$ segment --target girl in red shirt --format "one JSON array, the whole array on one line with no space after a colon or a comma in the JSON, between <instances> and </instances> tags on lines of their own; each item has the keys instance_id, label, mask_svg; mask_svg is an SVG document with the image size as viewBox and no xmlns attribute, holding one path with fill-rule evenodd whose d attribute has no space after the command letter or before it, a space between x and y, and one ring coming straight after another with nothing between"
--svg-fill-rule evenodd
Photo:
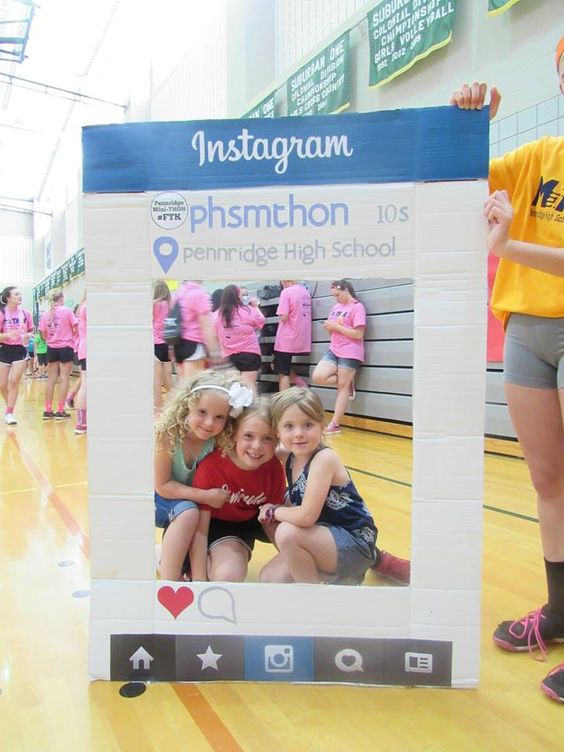
<instances>
[{"instance_id":1,"label":"girl in red shirt","mask_svg":"<svg viewBox=\"0 0 564 752\"><path fill-rule=\"evenodd\" d=\"M195 489L222 488L230 494L221 509L200 505L199 523L190 552L192 579L199 580L241 582L245 580L255 541L272 542L274 525L258 523L259 506L266 503L280 505L284 503L286 485L282 465L275 455L277 440L271 421L269 403L259 398L252 406L245 409L235 422L233 442L226 452L216 449L199 464L193 482Z\"/></svg>"}]
</instances>

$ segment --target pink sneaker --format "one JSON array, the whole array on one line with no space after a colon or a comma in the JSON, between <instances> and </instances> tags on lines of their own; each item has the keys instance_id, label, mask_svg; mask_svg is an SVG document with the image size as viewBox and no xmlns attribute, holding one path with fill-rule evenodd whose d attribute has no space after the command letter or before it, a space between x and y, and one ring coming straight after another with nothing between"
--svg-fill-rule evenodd
<instances>
[{"instance_id":1,"label":"pink sneaker","mask_svg":"<svg viewBox=\"0 0 564 752\"><path fill-rule=\"evenodd\" d=\"M292 383L296 386L303 388L308 388L308 384L306 380L300 376L299 375L295 375L292 381Z\"/></svg>"},{"instance_id":2,"label":"pink sneaker","mask_svg":"<svg viewBox=\"0 0 564 752\"><path fill-rule=\"evenodd\" d=\"M380 555L378 563L371 567L371 571L378 575L392 580L400 584L410 585L410 561L395 556L385 551L380 550Z\"/></svg>"},{"instance_id":3,"label":"pink sneaker","mask_svg":"<svg viewBox=\"0 0 564 752\"><path fill-rule=\"evenodd\" d=\"M500 623L493 634L493 641L500 648L514 652L523 652L528 651L532 654L535 649L541 650L542 660L546 660L548 644L553 642L564 643L564 621L552 612L547 605L530 612L525 617L513 621L507 620Z\"/></svg>"},{"instance_id":4,"label":"pink sneaker","mask_svg":"<svg viewBox=\"0 0 564 752\"><path fill-rule=\"evenodd\" d=\"M87 428L86 424L77 424L75 428L75 434L80 435L86 434L87 432Z\"/></svg>"},{"instance_id":5,"label":"pink sneaker","mask_svg":"<svg viewBox=\"0 0 564 752\"><path fill-rule=\"evenodd\" d=\"M335 435L340 434L342 428L333 421L331 421L325 429L324 431L325 435Z\"/></svg>"},{"instance_id":6,"label":"pink sneaker","mask_svg":"<svg viewBox=\"0 0 564 752\"><path fill-rule=\"evenodd\" d=\"M557 702L564 703L564 662L554 668L543 680L540 685L541 690L549 697Z\"/></svg>"}]
</instances>

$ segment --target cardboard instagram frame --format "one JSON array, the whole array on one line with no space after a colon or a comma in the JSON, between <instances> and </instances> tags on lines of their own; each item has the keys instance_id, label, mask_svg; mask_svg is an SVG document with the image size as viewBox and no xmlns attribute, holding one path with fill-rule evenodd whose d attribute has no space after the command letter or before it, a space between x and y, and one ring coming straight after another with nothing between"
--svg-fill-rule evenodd
<instances>
[{"instance_id":1,"label":"cardboard instagram frame","mask_svg":"<svg viewBox=\"0 0 564 752\"><path fill-rule=\"evenodd\" d=\"M84 129L84 231L87 262L89 374L89 490L92 576L90 635L90 676L96 679L322 681L371 684L475 686L478 678L486 325L486 259L482 207L487 193L488 111L468 113L445 107L325 117L126 124ZM165 583L155 580L152 409L152 278L231 279L413 277L415 285L413 416L412 578L409 589L218 583ZM230 668L219 672L219 657L232 650Z\"/></svg>"}]
</instances>

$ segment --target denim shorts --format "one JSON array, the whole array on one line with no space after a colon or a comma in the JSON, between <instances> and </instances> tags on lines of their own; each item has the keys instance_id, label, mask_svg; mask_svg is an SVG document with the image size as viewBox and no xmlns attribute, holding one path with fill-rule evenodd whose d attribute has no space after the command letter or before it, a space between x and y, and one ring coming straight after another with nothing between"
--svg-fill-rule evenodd
<instances>
[{"instance_id":1,"label":"denim shorts","mask_svg":"<svg viewBox=\"0 0 564 752\"><path fill-rule=\"evenodd\" d=\"M515 385L543 389L560 389L564 387L564 318L551 318L512 313L508 321L504 349L504 364L505 382Z\"/></svg>"},{"instance_id":2,"label":"denim shorts","mask_svg":"<svg viewBox=\"0 0 564 752\"><path fill-rule=\"evenodd\" d=\"M337 568L331 579L333 584L339 584L339 580L345 579L350 580L350 584L361 584L367 571L376 561L376 552L375 545L360 539L344 528L331 525L323 525L332 533L337 549Z\"/></svg>"},{"instance_id":3,"label":"denim shorts","mask_svg":"<svg viewBox=\"0 0 564 752\"><path fill-rule=\"evenodd\" d=\"M155 521L156 527L165 528L177 517L185 511L192 509L198 509L198 505L194 501L175 499L168 499L161 496L156 492L154 493L155 509Z\"/></svg>"},{"instance_id":4,"label":"denim shorts","mask_svg":"<svg viewBox=\"0 0 564 752\"><path fill-rule=\"evenodd\" d=\"M321 361L326 361L330 362L334 364L339 368L343 368L356 371L363 365L363 361L355 359L339 357L329 350L322 356Z\"/></svg>"}]
</instances>

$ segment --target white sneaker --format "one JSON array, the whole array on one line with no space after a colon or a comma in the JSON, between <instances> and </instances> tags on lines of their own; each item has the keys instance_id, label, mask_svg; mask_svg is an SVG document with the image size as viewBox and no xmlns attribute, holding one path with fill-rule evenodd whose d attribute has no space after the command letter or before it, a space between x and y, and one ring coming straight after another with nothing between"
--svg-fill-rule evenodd
<instances>
[{"instance_id":1,"label":"white sneaker","mask_svg":"<svg viewBox=\"0 0 564 752\"><path fill-rule=\"evenodd\" d=\"M5 423L8 425L17 425L17 421L15 417L12 413L6 413L5 416Z\"/></svg>"}]
</instances>

